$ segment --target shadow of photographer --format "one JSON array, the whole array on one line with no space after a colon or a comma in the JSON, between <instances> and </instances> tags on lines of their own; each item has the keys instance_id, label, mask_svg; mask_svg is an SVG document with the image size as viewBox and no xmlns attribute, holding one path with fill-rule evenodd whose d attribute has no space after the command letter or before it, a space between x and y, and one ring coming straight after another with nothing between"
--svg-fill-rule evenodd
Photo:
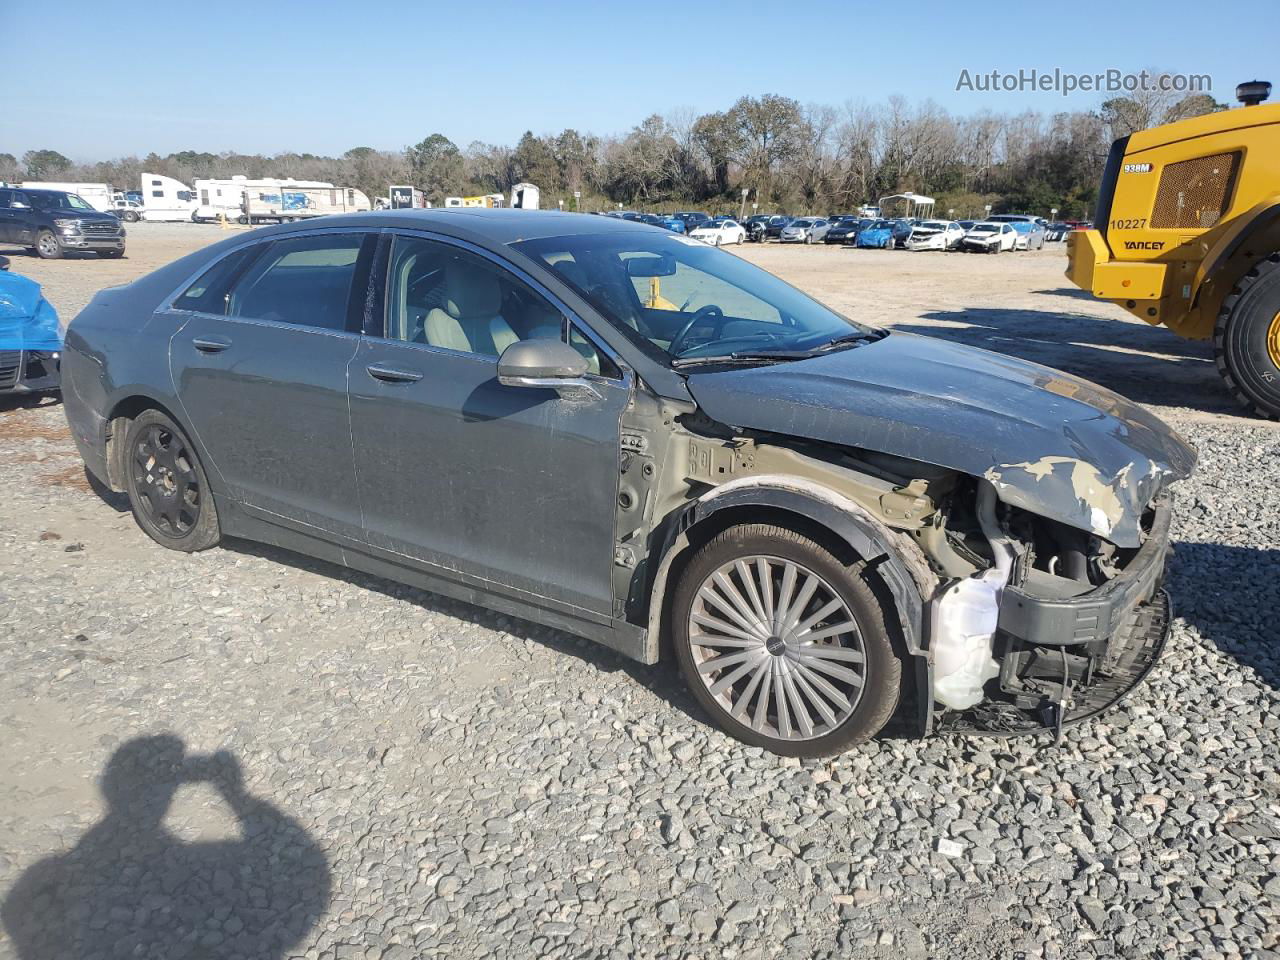
<instances>
[{"instance_id":1,"label":"shadow of photographer","mask_svg":"<svg viewBox=\"0 0 1280 960\"><path fill-rule=\"evenodd\" d=\"M266 960L282 957L303 938L327 909L330 897L330 871L322 850L299 823L244 790L238 762L224 751L207 756L188 755L177 736L165 735L134 739L117 748L100 779L108 813L68 852L42 860L23 873L0 907L5 928L22 960L48 960L138 957L190 960L239 957ZM164 821L179 786L201 783L212 786L237 820L239 839L187 843L165 830Z\"/></svg>"}]
</instances>

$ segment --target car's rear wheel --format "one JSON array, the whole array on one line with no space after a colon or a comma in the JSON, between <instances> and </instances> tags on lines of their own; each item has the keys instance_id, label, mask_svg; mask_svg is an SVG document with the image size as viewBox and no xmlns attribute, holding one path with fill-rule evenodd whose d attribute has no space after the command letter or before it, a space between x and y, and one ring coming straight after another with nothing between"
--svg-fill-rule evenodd
<instances>
[{"instance_id":1,"label":"car's rear wheel","mask_svg":"<svg viewBox=\"0 0 1280 960\"><path fill-rule=\"evenodd\" d=\"M1280 420L1280 252L1255 265L1238 283L1224 302L1216 322L1214 341L1216 366L1228 387L1240 402L1261 416Z\"/></svg>"},{"instance_id":2,"label":"car's rear wheel","mask_svg":"<svg viewBox=\"0 0 1280 960\"><path fill-rule=\"evenodd\" d=\"M825 756L867 740L882 728L898 705L902 666L886 625L886 614L858 564L848 565L811 538L781 526L746 524L729 528L700 548L685 570L674 597L672 618L675 653L683 674L697 700L728 733L745 742L788 756Z\"/></svg>"},{"instance_id":3,"label":"car's rear wheel","mask_svg":"<svg viewBox=\"0 0 1280 960\"><path fill-rule=\"evenodd\" d=\"M38 235L35 247L38 256L43 259L57 259L62 257L63 249L59 239L51 230L41 230Z\"/></svg>"},{"instance_id":4,"label":"car's rear wheel","mask_svg":"<svg viewBox=\"0 0 1280 960\"><path fill-rule=\"evenodd\" d=\"M135 419L126 434L126 487L135 520L145 533L162 546L185 552L193 552L213 546L220 540L220 526L205 472L190 442L180 428L165 413L149 409Z\"/></svg>"}]
</instances>

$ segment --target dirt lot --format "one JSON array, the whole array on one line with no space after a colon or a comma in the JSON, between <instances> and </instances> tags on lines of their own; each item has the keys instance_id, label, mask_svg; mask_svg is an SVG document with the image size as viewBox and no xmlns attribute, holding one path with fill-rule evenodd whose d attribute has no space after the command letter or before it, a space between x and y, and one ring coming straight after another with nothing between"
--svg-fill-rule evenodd
<instances>
[{"instance_id":1,"label":"dirt lot","mask_svg":"<svg viewBox=\"0 0 1280 960\"><path fill-rule=\"evenodd\" d=\"M422 956L889 957L1276 956L1280 867L1280 671L1274 622L1280 599L1280 426L1244 417L1219 384L1207 345L1183 342L1068 287L1063 246L999 257L771 246L735 251L855 317L1031 358L1096 380L1156 409L1199 448L1200 469L1180 490L1170 585L1179 615L1166 657L1125 706L1074 731L1060 748L1035 740L881 740L828 762L798 765L737 744L709 727L669 667L641 668L564 634L243 542L190 557L162 551L137 531L122 501L87 484L56 402L0 404L0 912L0 956L409 958ZM72 317L100 287L127 280L225 235L215 226L136 224L125 260L40 261L11 249L12 269L38 279L61 316ZM51 948L82 934L93 948Z\"/></svg>"}]
</instances>

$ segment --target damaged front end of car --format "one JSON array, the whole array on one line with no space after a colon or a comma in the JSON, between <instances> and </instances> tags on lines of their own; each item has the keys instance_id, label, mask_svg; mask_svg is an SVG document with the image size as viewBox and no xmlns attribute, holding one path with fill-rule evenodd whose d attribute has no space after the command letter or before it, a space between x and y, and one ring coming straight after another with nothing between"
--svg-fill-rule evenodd
<instances>
[{"instance_id":1,"label":"damaged front end of car","mask_svg":"<svg viewBox=\"0 0 1280 960\"><path fill-rule=\"evenodd\" d=\"M693 532L713 512L728 507L787 510L838 533L885 583L899 610L903 648L915 662L914 683L920 731L1014 734L1057 730L1106 710L1139 684L1160 656L1169 629L1170 605L1163 584L1171 515L1170 484L1191 474L1195 455L1173 431L1140 408L1092 384L1022 361L898 334L874 344L815 361L692 377L693 412L668 418L673 444L667 469L654 472L680 482L656 503L686 503L680 524Z\"/></svg>"}]
</instances>

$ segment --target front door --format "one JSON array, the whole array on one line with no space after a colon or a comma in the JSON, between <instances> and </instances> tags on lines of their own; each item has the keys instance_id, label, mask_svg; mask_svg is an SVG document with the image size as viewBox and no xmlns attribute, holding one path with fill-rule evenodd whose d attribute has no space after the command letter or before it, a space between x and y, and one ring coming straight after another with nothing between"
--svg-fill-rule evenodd
<instances>
[{"instance_id":1,"label":"front door","mask_svg":"<svg viewBox=\"0 0 1280 960\"><path fill-rule=\"evenodd\" d=\"M398 235L394 239L387 267L385 337L366 337L351 368L350 397L357 479L371 548L439 575L503 595L608 617L613 613L611 578L618 479L620 418L630 393L622 372L565 318L566 313L503 264L443 240ZM496 377L498 354L516 340L564 336L589 358L599 399L562 399L554 390L503 386Z\"/></svg>"},{"instance_id":2,"label":"front door","mask_svg":"<svg viewBox=\"0 0 1280 960\"><path fill-rule=\"evenodd\" d=\"M229 276L202 278L174 302L174 309L192 309L190 318L173 337L170 354L173 378L187 420L232 495L254 515L331 539L361 541L363 537L353 469L346 385L347 369L359 346L359 329L376 235L357 232L292 235L254 247L243 255L247 261L222 267Z\"/></svg>"}]
</instances>

